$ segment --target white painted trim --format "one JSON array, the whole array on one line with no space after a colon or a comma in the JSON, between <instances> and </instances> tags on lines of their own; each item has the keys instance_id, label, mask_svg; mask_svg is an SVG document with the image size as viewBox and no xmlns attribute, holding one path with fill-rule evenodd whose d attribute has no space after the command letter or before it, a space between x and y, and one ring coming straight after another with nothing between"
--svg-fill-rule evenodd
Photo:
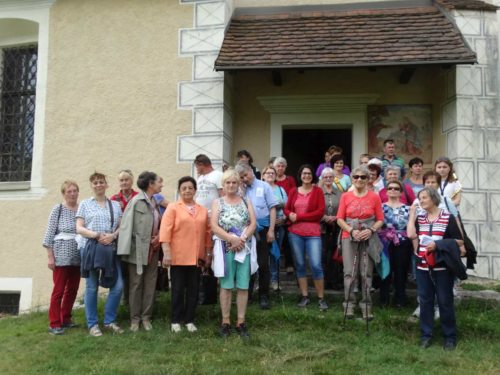
<instances>
[{"instance_id":1,"label":"white painted trim","mask_svg":"<svg viewBox=\"0 0 500 375\"><path fill-rule=\"evenodd\" d=\"M42 185L43 161L44 134L45 132L45 115L48 65L49 27L49 21L50 7L54 1L36 1L10 1L0 5L0 19L22 19L32 21L38 23L38 56L37 77L36 100L35 123L32 170L31 174L30 189L27 191L0 191L0 200L11 200L40 199L46 194L46 190ZM17 6L13 6L14 2Z\"/></svg>"},{"instance_id":2,"label":"white painted trim","mask_svg":"<svg viewBox=\"0 0 500 375\"><path fill-rule=\"evenodd\" d=\"M378 95L374 94L365 95L329 95L307 96L292 96L258 97L259 101L264 108L270 112L270 155L282 155L282 132L284 127L308 128L308 126L321 127L332 129L352 129L352 159L349 165L355 165L360 154L365 153L367 149L367 106L376 102Z\"/></svg>"},{"instance_id":3,"label":"white painted trim","mask_svg":"<svg viewBox=\"0 0 500 375\"><path fill-rule=\"evenodd\" d=\"M0 278L0 294L3 292L20 292L19 313L26 313L31 310L32 300L32 278Z\"/></svg>"}]
</instances>

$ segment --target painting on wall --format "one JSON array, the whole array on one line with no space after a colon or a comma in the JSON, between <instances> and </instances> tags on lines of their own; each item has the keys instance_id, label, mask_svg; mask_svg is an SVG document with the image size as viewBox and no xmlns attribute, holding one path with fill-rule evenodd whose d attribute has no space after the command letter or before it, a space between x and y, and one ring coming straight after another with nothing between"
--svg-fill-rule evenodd
<instances>
[{"instance_id":1,"label":"painting on wall","mask_svg":"<svg viewBox=\"0 0 500 375\"><path fill-rule=\"evenodd\" d=\"M379 156L383 154L383 141L386 139L394 139L396 146L396 155L403 158L407 162L415 157L420 157L426 165L432 163L432 130L431 105L387 105L383 106L368 106L368 154Z\"/></svg>"}]
</instances>

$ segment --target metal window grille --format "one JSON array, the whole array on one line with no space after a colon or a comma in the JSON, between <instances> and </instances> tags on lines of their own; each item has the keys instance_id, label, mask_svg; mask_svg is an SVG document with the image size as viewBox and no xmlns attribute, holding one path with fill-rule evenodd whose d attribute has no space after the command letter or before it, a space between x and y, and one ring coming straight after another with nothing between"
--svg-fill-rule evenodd
<instances>
[{"instance_id":1,"label":"metal window grille","mask_svg":"<svg viewBox=\"0 0 500 375\"><path fill-rule=\"evenodd\" d=\"M0 293L0 316L5 314L12 315L18 315L19 313L20 297L20 293Z\"/></svg>"},{"instance_id":2,"label":"metal window grille","mask_svg":"<svg viewBox=\"0 0 500 375\"><path fill-rule=\"evenodd\" d=\"M0 130L0 182L30 181L31 175L33 147L37 68L37 46L22 46L24 47L6 48L2 50L1 71Z\"/></svg>"}]
</instances>

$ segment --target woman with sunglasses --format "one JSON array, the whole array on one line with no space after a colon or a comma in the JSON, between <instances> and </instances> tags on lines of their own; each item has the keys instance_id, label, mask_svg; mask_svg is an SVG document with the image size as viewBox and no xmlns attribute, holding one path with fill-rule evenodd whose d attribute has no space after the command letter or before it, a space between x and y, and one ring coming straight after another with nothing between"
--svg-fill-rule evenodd
<instances>
[{"instance_id":1,"label":"woman with sunglasses","mask_svg":"<svg viewBox=\"0 0 500 375\"><path fill-rule=\"evenodd\" d=\"M384 218L380 197L374 192L367 188L369 172L365 166L358 166L351 173L354 189L341 195L337 217L337 224L343 229L341 242L344 268L344 290L345 294L344 305L344 313L347 318L353 318L356 301L353 291L353 283L360 274L361 280L362 299L360 305L364 319L373 319L371 295L368 293L371 289L374 261L379 262L382 246L376 232L382 227Z\"/></svg>"},{"instance_id":2,"label":"woman with sunglasses","mask_svg":"<svg viewBox=\"0 0 500 375\"><path fill-rule=\"evenodd\" d=\"M389 305L390 295L390 287L392 281L394 283L395 293L395 303L397 308L401 308L406 305L406 286L407 272L410 262L412 250L412 244L407 235L406 230L409 218L410 206L401 203L400 199L403 189L403 185L398 181L392 181L387 184L387 190L388 200L382 207L384 214L384 224L382 229L379 234L386 252L389 256L390 262L390 273L382 282L380 289L380 302L383 307Z\"/></svg>"}]
</instances>

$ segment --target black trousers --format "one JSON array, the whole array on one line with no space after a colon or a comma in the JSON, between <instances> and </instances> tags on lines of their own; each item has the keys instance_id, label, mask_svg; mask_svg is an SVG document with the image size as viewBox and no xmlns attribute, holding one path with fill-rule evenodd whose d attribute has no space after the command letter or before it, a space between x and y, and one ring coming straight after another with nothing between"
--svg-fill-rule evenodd
<instances>
[{"instance_id":1,"label":"black trousers","mask_svg":"<svg viewBox=\"0 0 500 375\"><path fill-rule=\"evenodd\" d=\"M411 260L412 248L412 244L410 240L406 239L397 246L391 243L389 248L391 272L386 279L382 280L380 288L380 300L381 304L389 304L390 296L390 291L391 281L393 281L395 290L395 303L402 306L406 305L406 287L408 268Z\"/></svg>"},{"instance_id":2,"label":"black trousers","mask_svg":"<svg viewBox=\"0 0 500 375\"><path fill-rule=\"evenodd\" d=\"M270 273L270 252L272 243L268 243L266 238L268 230L268 228L265 228L258 233L257 243L256 245L257 255L259 282L259 297L269 295ZM251 293L253 290L255 279L253 275L250 281L249 292Z\"/></svg>"},{"instance_id":3,"label":"black trousers","mask_svg":"<svg viewBox=\"0 0 500 375\"><path fill-rule=\"evenodd\" d=\"M172 295L171 304L171 319L172 323L185 324L194 322L195 312L198 303L199 283L199 270L197 266L171 266L170 270Z\"/></svg>"}]
</instances>

